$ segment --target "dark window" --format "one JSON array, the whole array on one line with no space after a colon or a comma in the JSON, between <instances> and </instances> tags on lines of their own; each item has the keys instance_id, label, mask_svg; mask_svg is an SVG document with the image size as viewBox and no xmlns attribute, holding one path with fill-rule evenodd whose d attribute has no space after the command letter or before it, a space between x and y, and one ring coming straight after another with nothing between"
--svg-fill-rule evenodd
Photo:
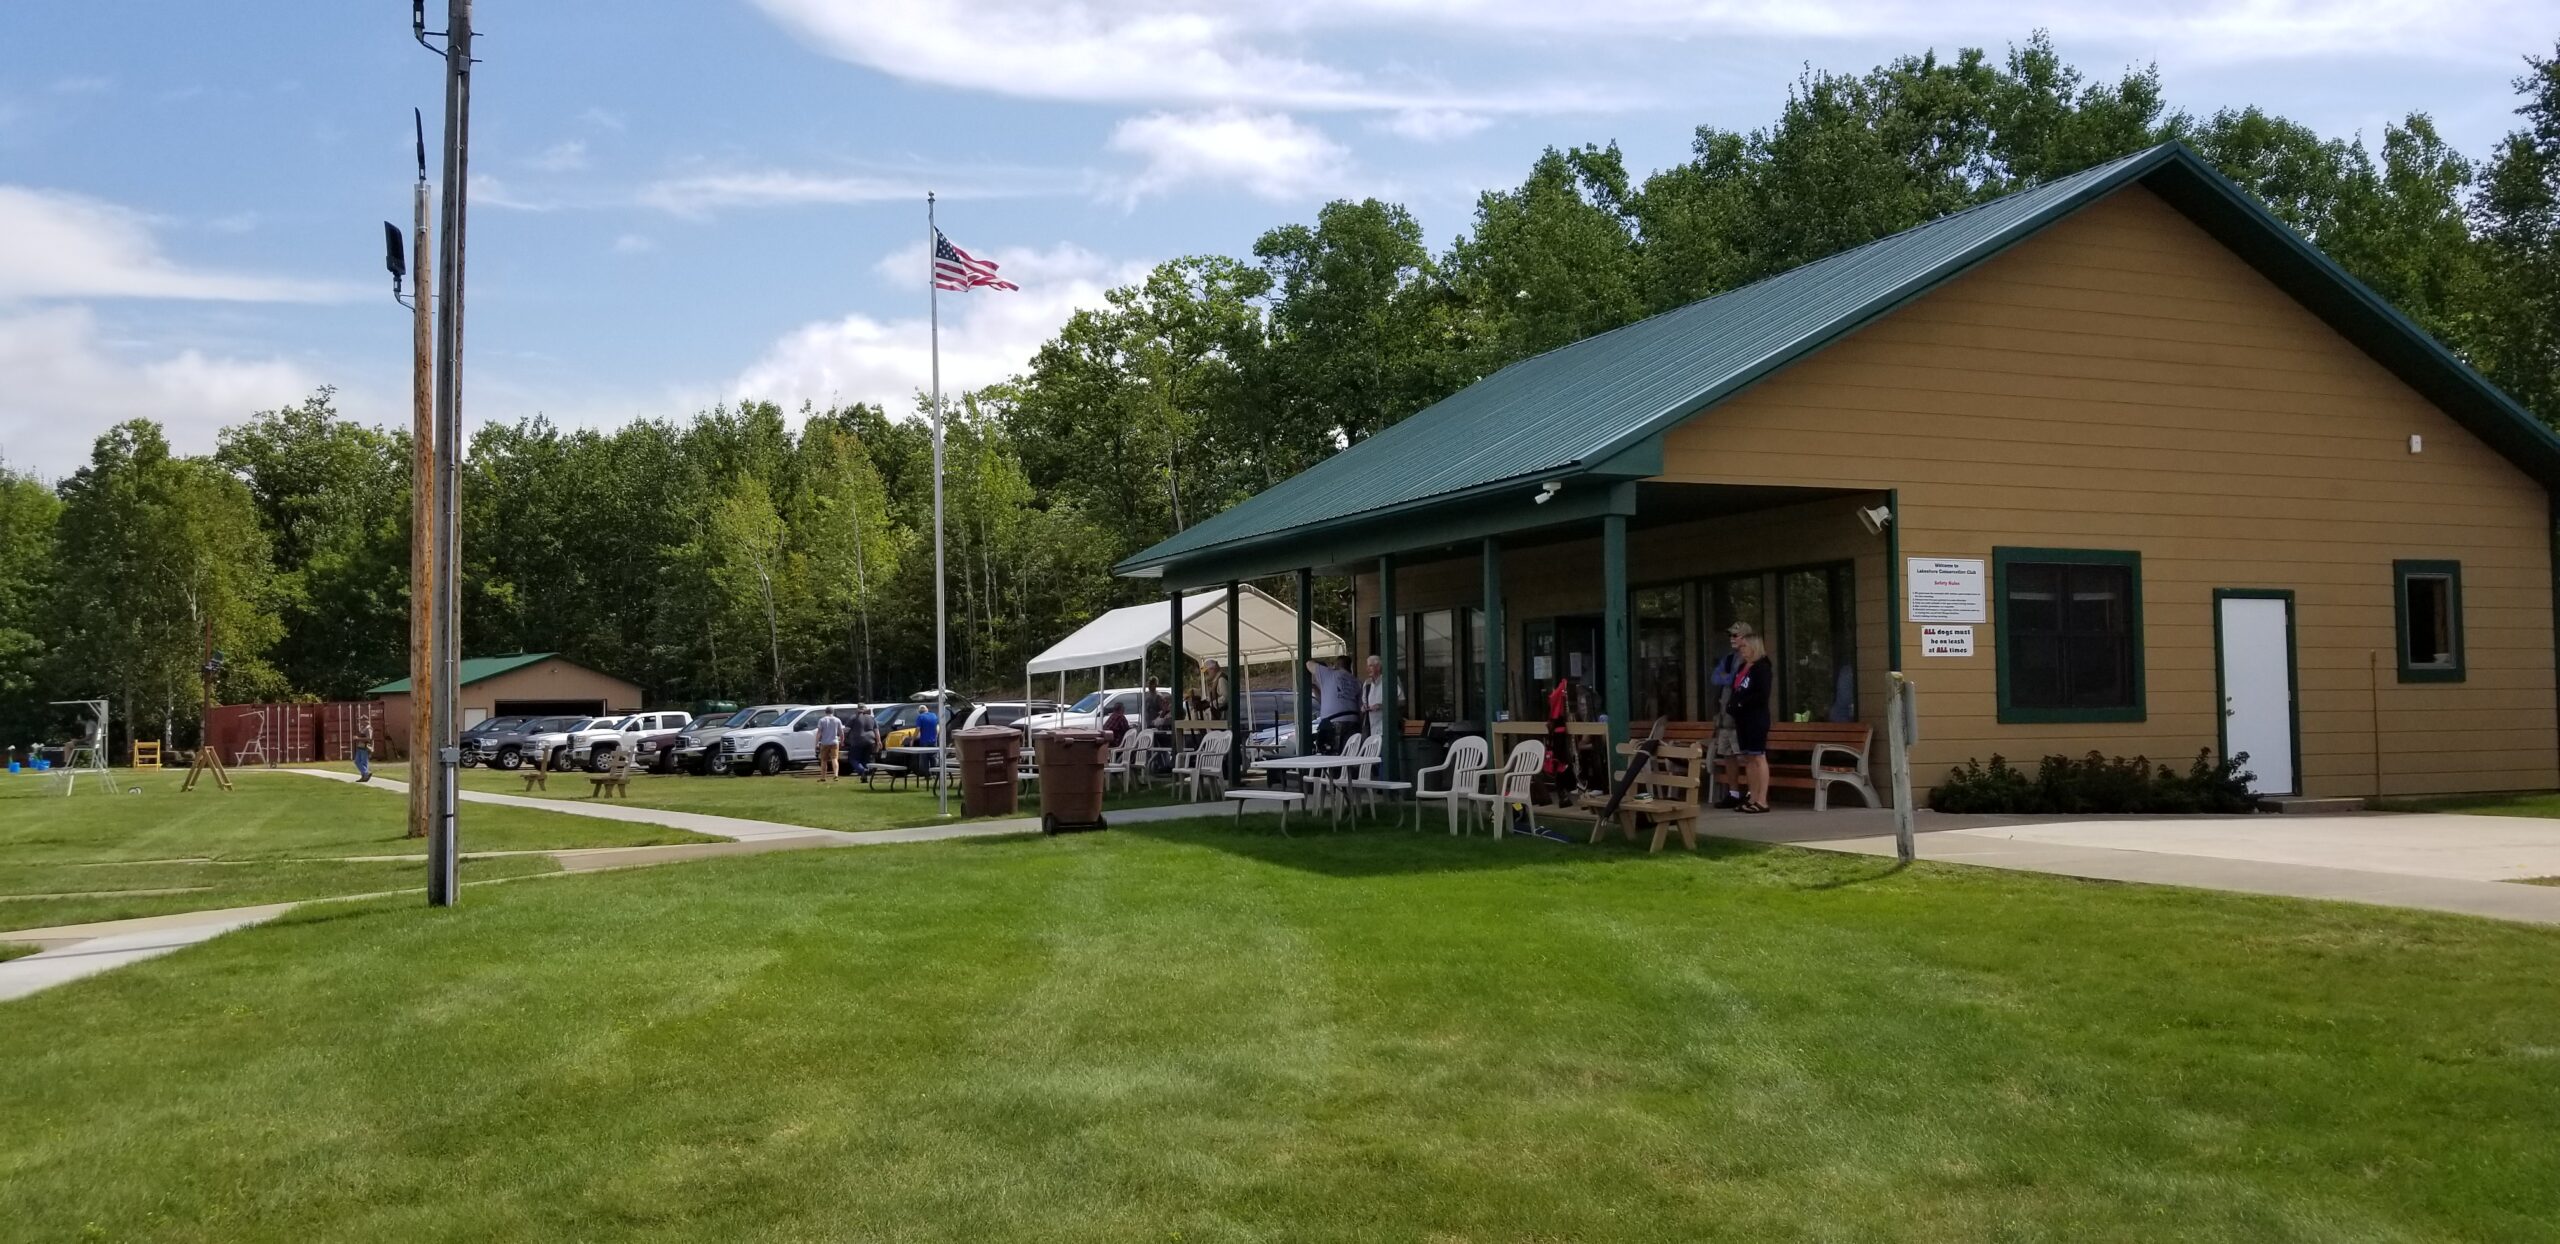
<instances>
[{"instance_id":1,"label":"dark window","mask_svg":"<svg viewBox=\"0 0 2560 1244\"><path fill-rule=\"evenodd\" d=\"M2465 678L2459 562L2447 561L2395 561L2395 610L2398 626L2398 669L2401 682L2457 682Z\"/></svg>"},{"instance_id":2,"label":"dark window","mask_svg":"<svg viewBox=\"0 0 2560 1244\"><path fill-rule=\"evenodd\" d=\"M1685 652L1686 609L1685 590L1676 586L1633 591L1631 612L1635 629L1631 718L1638 726L1657 717L1685 718L1684 686L1687 678Z\"/></svg>"},{"instance_id":3,"label":"dark window","mask_svg":"<svg viewBox=\"0 0 2560 1244\"><path fill-rule=\"evenodd\" d=\"M1848 563L1786 572L1781 577L1784 634L1774 648L1783 663L1779 686L1787 718L1799 721L1856 721L1855 634L1852 567Z\"/></svg>"},{"instance_id":4,"label":"dark window","mask_svg":"<svg viewBox=\"0 0 2560 1244\"><path fill-rule=\"evenodd\" d=\"M1463 719L1479 723L1486 721L1484 696L1487 673L1487 642L1484 626L1485 615L1481 608L1470 607L1462 610L1466 620L1463 632L1467 657L1465 664L1466 672L1460 699Z\"/></svg>"},{"instance_id":5,"label":"dark window","mask_svg":"<svg viewBox=\"0 0 2560 1244\"><path fill-rule=\"evenodd\" d=\"M1996 549L1994 570L1998 605L1995 640L1999 661L2001 721L2140 721L2144 712L2139 563L2137 554L2102 551Z\"/></svg>"},{"instance_id":6,"label":"dark window","mask_svg":"<svg viewBox=\"0 0 2560 1244\"><path fill-rule=\"evenodd\" d=\"M1459 673L1462 667L1459 660L1456 614L1451 610L1439 610L1413 615L1411 628L1407 633L1418 637L1417 649L1406 657L1415 665L1412 700L1400 709L1406 718L1445 723L1456 716Z\"/></svg>"}]
</instances>

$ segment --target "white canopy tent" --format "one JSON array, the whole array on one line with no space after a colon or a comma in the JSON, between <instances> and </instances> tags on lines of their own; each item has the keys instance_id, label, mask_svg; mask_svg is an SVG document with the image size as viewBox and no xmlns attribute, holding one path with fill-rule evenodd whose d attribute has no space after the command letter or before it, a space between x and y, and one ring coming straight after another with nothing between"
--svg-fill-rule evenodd
<instances>
[{"instance_id":1,"label":"white canopy tent","mask_svg":"<svg viewBox=\"0 0 2560 1244\"><path fill-rule=\"evenodd\" d=\"M1113 609L1093 620L1026 663L1025 700L1030 701L1032 678L1046 673L1060 676L1059 710L1065 710L1064 677L1070 671L1099 670L1118 663L1143 662L1153 646L1172 642L1172 609L1164 602ZM1252 664L1297 661L1298 612L1249 584L1238 586L1238 646L1233 663L1240 690L1250 694L1248 670ZM1222 588L1183 597L1181 645L1185 655L1229 663L1226 596ZM1310 658L1331 658L1349 651L1340 637L1324 627L1310 624ZM1168 690L1180 692L1183 672L1176 670L1168 678Z\"/></svg>"},{"instance_id":2,"label":"white canopy tent","mask_svg":"<svg viewBox=\"0 0 2560 1244\"><path fill-rule=\"evenodd\" d=\"M1038 655L1026 665L1026 676L1096 669L1115 664L1142 661L1153 645L1171 642L1171 609L1163 602L1112 609ZM1248 583L1239 588L1239 663L1247 664L1296 660L1298 613ZM1186 596L1181 603L1183 618L1182 650L1225 662L1228 658L1225 592L1221 589ZM1331 658L1347 651L1341 638L1322 626L1311 627L1311 657Z\"/></svg>"}]
</instances>

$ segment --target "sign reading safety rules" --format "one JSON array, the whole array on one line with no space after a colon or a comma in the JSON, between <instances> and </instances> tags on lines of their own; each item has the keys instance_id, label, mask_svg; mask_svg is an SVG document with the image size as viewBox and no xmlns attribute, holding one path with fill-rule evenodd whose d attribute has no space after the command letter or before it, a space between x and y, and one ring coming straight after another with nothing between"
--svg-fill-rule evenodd
<instances>
[{"instance_id":1,"label":"sign reading safety rules","mask_svg":"<svg viewBox=\"0 0 2560 1244\"><path fill-rule=\"evenodd\" d=\"M1907 559L1906 591L1909 621L1924 623L1987 623L1984 563L1981 559L1944 559L1912 557Z\"/></svg>"}]
</instances>

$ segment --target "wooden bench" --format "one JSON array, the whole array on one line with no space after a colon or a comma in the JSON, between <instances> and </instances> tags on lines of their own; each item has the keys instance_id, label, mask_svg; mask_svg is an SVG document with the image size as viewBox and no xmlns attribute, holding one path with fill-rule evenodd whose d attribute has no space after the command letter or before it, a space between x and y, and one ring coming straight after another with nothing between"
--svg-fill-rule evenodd
<instances>
[{"instance_id":1,"label":"wooden bench","mask_svg":"<svg viewBox=\"0 0 2560 1244\"><path fill-rule=\"evenodd\" d=\"M1649 851L1660 852L1670 831L1677 827L1687 848L1695 850L1698 823L1703 811L1701 799L1705 782L1703 772L1706 749L1700 745L1669 741L1666 727L1666 739L1616 810L1616 827L1632 844L1636 839L1637 818L1650 818L1654 830ZM1612 826L1597 815L1605 812L1609 795L1594 791L1581 796L1580 805L1595 814L1590 841L1596 845ZM1642 748L1637 742L1618 745L1618 754L1631 760ZM1625 767L1619 769L1619 780L1624 781Z\"/></svg>"},{"instance_id":2,"label":"wooden bench","mask_svg":"<svg viewBox=\"0 0 2560 1244\"><path fill-rule=\"evenodd\" d=\"M547 791L547 766L536 764L521 771L520 775L524 780L524 791L529 792L539 788Z\"/></svg>"},{"instance_id":3,"label":"wooden bench","mask_svg":"<svg viewBox=\"0 0 2560 1244\"><path fill-rule=\"evenodd\" d=\"M610 795L627 798L629 791L630 767L628 759L620 749L616 749L609 757L606 768L602 772L589 775L591 787L590 799Z\"/></svg>"},{"instance_id":4,"label":"wooden bench","mask_svg":"<svg viewBox=\"0 0 2560 1244\"><path fill-rule=\"evenodd\" d=\"M1859 793L1868 808L1882 805L1870 778L1869 755L1873 729L1858 723L1775 722L1770 728L1768 747L1771 786L1811 790L1814 810L1827 810L1828 787L1844 783ZM1717 783L1729 787L1745 786L1743 756L1729 755L1716 758L1714 769Z\"/></svg>"},{"instance_id":5,"label":"wooden bench","mask_svg":"<svg viewBox=\"0 0 2560 1244\"><path fill-rule=\"evenodd\" d=\"M1235 802L1237 818L1239 822L1243 811L1249 802L1277 803L1281 816L1281 831L1286 837L1288 812L1291 805L1302 804L1306 798L1305 791L1237 786L1228 788L1223 797Z\"/></svg>"}]
</instances>

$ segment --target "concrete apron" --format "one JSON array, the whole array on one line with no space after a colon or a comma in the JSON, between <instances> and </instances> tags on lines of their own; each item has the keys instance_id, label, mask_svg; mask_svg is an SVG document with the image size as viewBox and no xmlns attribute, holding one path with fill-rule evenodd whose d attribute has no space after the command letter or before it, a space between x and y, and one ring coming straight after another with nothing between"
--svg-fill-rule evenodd
<instances>
[{"instance_id":1,"label":"concrete apron","mask_svg":"<svg viewBox=\"0 0 2560 1244\"><path fill-rule=\"evenodd\" d=\"M2560 821L2443 814L2363 814L2329 817L2234 816L2061 818L1940 815L1923 811L1915 816L1918 856L1924 860L2080 877L2420 909L2560 926L2560 887L2515 884L2527 877L2560 876ZM1709 814L1701 832L1729 838L1883 857L1896 855L1890 811L1836 808L1829 811L1791 810L1762 815Z\"/></svg>"}]
</instances>

